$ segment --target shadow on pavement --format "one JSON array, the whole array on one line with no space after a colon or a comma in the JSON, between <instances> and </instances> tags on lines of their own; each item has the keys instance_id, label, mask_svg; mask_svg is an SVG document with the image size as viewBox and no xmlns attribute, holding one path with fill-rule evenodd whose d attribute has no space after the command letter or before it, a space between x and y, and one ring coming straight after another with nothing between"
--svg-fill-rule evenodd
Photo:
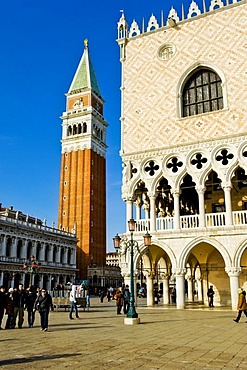
<instances>
[{"instance_id":1,"label":"shadow on pavement","mask_svg":"<svg viewBox=\"0 0 247 370\"><path fill-rule=\"evenodd\" d=\"M79 353L75 353L71 354L72 353L66 354L65 353L61 354L49 355L50 356L44 355L45 356L40 355L29 357L24 357L13 359L4 360L0 361L0 366L15 364L28 363L36 362L37 361L50 360L58 358L70 357L79 356L81 355Z\"/></svg>"}]
</instances>

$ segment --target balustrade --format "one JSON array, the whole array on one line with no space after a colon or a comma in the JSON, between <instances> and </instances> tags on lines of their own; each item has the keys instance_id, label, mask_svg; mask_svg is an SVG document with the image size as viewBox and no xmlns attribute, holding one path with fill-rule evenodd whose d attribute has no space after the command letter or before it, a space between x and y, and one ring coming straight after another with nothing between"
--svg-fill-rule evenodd
<instances>
[{"instance_id":1,"label":"balustrade","mask_svg":"<svg viewBox=\"0 0 247 370\"><path fill-rule=\"evenodd\" d=\"M222 227L226 226L226 212L220 212L218 213L205 213L206 228L218 227ZM194 229L199 228L199 214L193 215L180 216L180 229ZM156 219L156 231L165 231L174 230L174 217L160 217ZM240 211L232 211L233 222L233 226L237 225L239 226L243 225L247 225L247 210ZM136 232L150 231L150 219L140 219L136 221Z\"/></svg>"}]
</instances>

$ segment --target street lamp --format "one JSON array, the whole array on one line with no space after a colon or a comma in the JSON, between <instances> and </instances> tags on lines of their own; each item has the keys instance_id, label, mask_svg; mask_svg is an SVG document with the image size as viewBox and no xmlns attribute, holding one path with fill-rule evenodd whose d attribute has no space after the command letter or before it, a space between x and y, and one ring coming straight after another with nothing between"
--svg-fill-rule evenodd
<instances>
[{"instance_id":1,"label":"street lamp","mask_svg":"<svg viewBox=\"0 0 247 370\"><path fill-rule=\"evenodd\" d=\"M128 225L131 237L129 241L125 242L126 248L130 248L130 306L125 319L123 323L131 325L135 324L139 324L140 320L137 313L135 309L134 286L134 273L133 269L134 261L133 263L134 252L134 248L135 248L139 251L138 245L137 241L133 240L133 233L135 230L136 222L133 218L128 221ZM121 239L118 234L113 238L113 240L115 249L118 251L120 247ZM144 245L146 246L150 246L151 244L151 235L147 232L144 236Z\"/></svg>"},{"instance_id":2,"label":"street lamp","mask_svg":"<svg viewBox=\"0 0 247 370\"><path fill-rule=\"evenodd\" d=\"M41 264L36 261L34 256L31 256L29 259L29 261L25 262L23 266L24 271L26 274L30 274L30 279L29 284L31 287L32 283L32 278L33 274L38 272L40 270Z\"/></svg>"}]
</instances>

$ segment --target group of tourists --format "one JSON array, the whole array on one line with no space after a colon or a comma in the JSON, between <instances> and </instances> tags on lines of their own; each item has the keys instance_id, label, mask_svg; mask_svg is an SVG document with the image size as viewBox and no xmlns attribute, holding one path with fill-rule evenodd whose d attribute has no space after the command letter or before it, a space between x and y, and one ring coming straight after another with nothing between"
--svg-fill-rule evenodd
<instances>
[{"instance_id":1,"label":"group of tourists","mask_svg":"<svg viewBox=\"0 0 247 370\"><path fill-rule=\"evenodd\" d=\"M111 288L113 287L108 288L106 293L104 290L100 290L99 293L99 299L102 304L105 296L106 297L108 302L113 301L117 302L116 303L117 310L117 314L121 314L122 309L124 314L127 314L130 304L130 296L129 285L124 285L123 287L115 288Z\"/></svg>"},{"instance_id":2,"label":"group of tourists","mask_svg":"<svg viewBox=\"0 0 247 370\"><path fill-rule=\"evenodd\" d=\"M40 289L36 289L32 286L31 286L25 290L23 287L23 284L19 284L18 288L9 288L7 292L5 291L5 287L3 286L0 287L0 331L2 328L2 323L4 314L7 316L5 325L5 329L13 329L17 326L20 330L23 326L24 322L24 313L26 309L27 315L28 327L32 328L34 324L36 311L38 311L40 315L41 331L48 331L48 317L50 309L53 310L52 298L45 288Z\"/></svg>"},{"instance_id":3,"label":"group of tourists","mask_svg":"<svg viewBox=\"0 0 247 370\"><path fill-rule=\"evenodd\" d=\"M114 298L116 300L117 314L121 314L122 308L124 314L127 314L130 306L130 295L129 286L127 285L122 288L118 288L115 293Z\"/></svg>"}]
</instances>

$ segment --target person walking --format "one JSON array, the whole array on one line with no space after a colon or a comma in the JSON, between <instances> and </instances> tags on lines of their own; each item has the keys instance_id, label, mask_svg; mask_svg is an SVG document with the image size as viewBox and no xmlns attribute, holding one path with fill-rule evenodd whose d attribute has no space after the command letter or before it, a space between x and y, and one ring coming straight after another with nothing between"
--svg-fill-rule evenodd
<instances>
[{"instance_id":1,"label":"person walking","mask_svg":"<svg viewBox=\"0 0 247 370\"><path fill-rule=\"evenodd\" d=\"M24 321L24 308L26 301L26 293L24 289L23 288L23 284L19 284L18 289L14 290L13 294L14 308L14 317L15 324L16 326L17 315L18 317L18 328L21 329Z\"/></svg>"},{"instance_id":2,"label":"person walking","mask_svg":"<svg viewBox=\"0 0 247 370\"><path fill-rule=\"evenodd\" d=\"M121 310L123 305L123 295L120 288L118 289L117 290L115 295L117 310L117 314L121 314Z\"/></svg>"},{"instance_id":3,"label":"person walking","mask_svg":"<svg viewBox=\"0 0 247 370\"><path fill-rule=\"evenodd\" d=\"M46 289L42 288L41 293L42 294L38 296L35 302L34 309L39 311L41 324L41 330L43 331L47 331L48 329L48 320L50 308L51 308L51 311L54 311L52 300L51 296L48 293Z\"/></svg>"},{"instance_id":4,"label":"person walking","mask_svg":"<svg viewBox=\"0 0 247 370\"><path fill-rule=\"evenodd\" d=\"M3 285L0 288L0 330L3 328L1 327L4 314L4 312L6 308L7 303L6 299L5 288Z\"/></svg>"},{"instance_id":5,"label":"person walking","mask_svg":"<svg viewBox=\"0 0 247 370\"><path fill-rule=\"evenodd\" d=\"M13 288L9 288L8 292L6 295L6 310L7 318L5 326L5 329L13 329L15 328L14 311L14 303L13 294L14 290Z\"/></svg>"},{"instance_id":6,"label":"person walking","mask_svg":"<svg viewBox=\"0 0 247 370\"><path fill-rule=\"evenodd\" d=\"M209 301L209 307L214 307L214 295L215 293L213 289L213 288L212 284L208 290L207 294Z\"/></svg>"},{"instance_id":7,"label":"person walking","mask_svg":"<svg viewBox=\"0 0 247 370\"><path fill-rule=\"evenodd\" d=\"M70 302L70 306L69 319L71 319L72 321L73 317L72 318L73 309L75 312L76 318L79 318L78 313L77 303L76 298L76 286L74 285L73 284L71 289L69 298Z\"/></svg>"},{"instance_id":8,"label":"person walking","mask_svg":"<svg viewBox=\"0 0 247 370\"><path fill-rule=\"evenodd\" d=\"M123 296L124 302L123 301L124 305L123 310L124 310L124 314L127 314L130 306L130 296L129 285L126 285L125 287Z\"/></svg>"},{"instance_id":9,"label":"person walking","mask_svg":"<svg viewBox=\"0 0 247 370\"><path fill-rule=\"evenodd\" d=\"M247 318L247 309L246 296L246 292L241 288L239 288L238 291L239 296L238 297L238 303L237 307L238 311L238 315L236 319L234 319L232 320L238 323L241 317L243 311L245 315Z\"/></svg>"},{"instance_id":10,"label":"person walking","mask_svg":"<svg viewBox=\"0 0 247 370\"><path fill-rule=\"evenodd\" d=\"M88 286L87 290L86 291L86 304L89 310L90 306L90 302L91 290L91 286Z\"/></svg>"},{"instance_id":11,"label":"person walking","mask_svg":"<svg viewBox=\"0 0 247 370\"><path fill-rule=\"evenodd\" d=\"M31 286L31 287L27 289L26 299L26 303L25 308L27 309L28 315L28 322L29 328L32 328L34 324L35 318L35 312L34 307L37 296L33 286Z\"/></svg>"},{"instance_id":12,"label":"person walking","mask_svg":"<svg viewBox=\"0 0 247 370\"><path fill-rule=\"evenodd\" d=\"M99 298L101 303L103 303L105 295L105 294L104 290L100 291L99 292Z\"/></svg>"}]
</instances>

